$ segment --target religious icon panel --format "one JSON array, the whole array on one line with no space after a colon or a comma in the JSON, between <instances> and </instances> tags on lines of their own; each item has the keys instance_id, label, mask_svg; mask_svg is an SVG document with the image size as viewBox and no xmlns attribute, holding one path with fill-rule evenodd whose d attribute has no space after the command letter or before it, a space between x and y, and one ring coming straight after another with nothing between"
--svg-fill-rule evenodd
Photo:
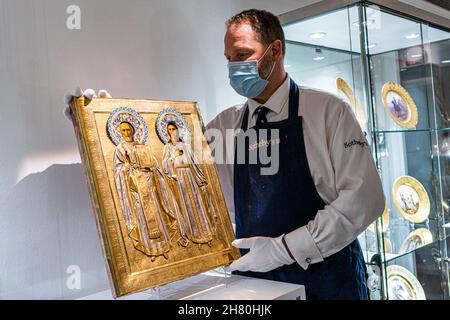
<instances>
[{"instance_id":1,"label":"religious icon panel","mask_svg":"<svg viewBox=\"0 0 450 320\"><path fill-rule=\"evenodd\" d=\"M228 264L239 257L239 251L230 245L235 236L220 185L216 168L207 142L203 134L204 128L196 103L187 102L122 99L90 99L82 97L73 100L71 107L77 136L106 260L115 297L120 296L171 282Z\"/></svg>"}]
</instances>

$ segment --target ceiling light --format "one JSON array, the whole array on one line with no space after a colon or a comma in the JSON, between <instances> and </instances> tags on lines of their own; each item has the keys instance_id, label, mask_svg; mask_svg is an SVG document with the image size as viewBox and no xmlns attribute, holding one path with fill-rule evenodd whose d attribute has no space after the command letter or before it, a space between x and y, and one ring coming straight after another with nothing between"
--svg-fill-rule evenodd
<instances>
[{"instance_id":1,"label":"ceiling light","mask_svg":"<svg viewBox=\"0 0 450 320\"><path fill-rule=\"evenodd\" d=\"M415 54L411 55L411 58L418 58L422 57L422 54Z\"/></svg>"},{"instance_id":2,"label":"ceiling light","mask_svg":"<svg viewBox=\"0 0 450 320\"><path fill-rule=\"evenodd\" d=\"M450 60L442 60L441 63L444 64L449 64L450 62Z\"/></svg>"},{"instance_id":3,"label":"ceiling light","mask_svg":"<svg viewBox=\"0 0 450 320\"><path fill-rule=\"evenodd\" d=\"M415 39L421 36L420 35L419 33L411 33L413 34L406 35L405 38L410 40L411 39Z\"/></svg>"},{"instance_id":4,"label":"ceiling light","mask_svg":"<svg viewBox=\"0 0 450 320\"><path fill-rule=\"evenodd\" d=\"M325 57L323 56L317 56L319 57L314 57L313 60L316 61L320 61L325 59Z\"/></svg>"},{"instance_id":5,"label":"ceiling light","mask_svg":"<svg viewBox=\"0 0 450 320\"><path fill-rule=\"evenodd\" d=\"M377 44L375 43L371 43L373 44L369 44L367 48L370 49L371 49L377 46Z\"/></svg>"},{"instance_id":6,"label":"ceiling light","mask_svg":"<svg viewBox=\"0 0 450 320\"><path fill-rule=\"evenodd\" d=\"M326 36L327 34L324 32L315 32L317 33L313 33L309 34L309 37L312 39L320 39Z\"/></svg>"}]
</instances>

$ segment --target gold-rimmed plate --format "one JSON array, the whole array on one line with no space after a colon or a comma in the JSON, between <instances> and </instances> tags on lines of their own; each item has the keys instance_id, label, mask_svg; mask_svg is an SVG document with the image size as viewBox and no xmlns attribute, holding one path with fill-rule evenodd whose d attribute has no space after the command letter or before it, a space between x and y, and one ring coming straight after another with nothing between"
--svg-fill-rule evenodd
<instances>
[{"instance_id":1,"label":"gold-rimmed plate","mask_svg":"<svg viewBox=\"0 0 450 320\"><path fill-rule=\"evenodd\" d=\"M384 251L385 253L389 253L389 254L393 252L392 249L392 244L389 238L388 238L384 236L384 241L383 239L384 245Z\"/></svg>"},{"instance_id":2,"label":"gold-rimmed plate","mask_svg":"<svg viewBox=\"0 0 450 320\"><path fill-rule=\"evenodd\" d=\"M382 231L380 232L386 232L389 226L390 216L389 217L390 211L388 207L388 205L386 202L385 208L382 214L381 219L381 221L379 218L368 227L368 230L374 233L375 233L376 229L375 228L376 224L378 224L378 229Z\"/></svg>"},{"instance_id":3,"label":"gold-rimmed plate","mask_svg":"<svg viewBox=\"0 0 450 320\"><path fill-rule=\"evenodd\" d=\"M428 218L430 210L430 202L429 197L423 185L416 179L410 176L400 176L393 182L393 197L395 205L404 218L409 221L416 223L420 223L424 221Z\"/></svg>"},{"instance_id":4,"label":"gold-rimmed plate","mask_svg":"<svg viewBox=\"0 0 450 320\"><path fill-rule=\"evenodd\" d=\"M382 100L386 111L393 120L400 126L404 128L415 128L418 122L418 114L417 107L414 101L411 96L406 89L399 84L394 82L388 82L383 85L382 90Z\"/></svg>"},{"instance_id":5,"label":"gold-rimmed plate","mask_svg":"<svg viewBox=\"0 0 450 320\"><path fill-rule=\"evenodd\" d=\"M382 251L383 251L386 253L390 254L393 252L392 249L392 243L388 237L384 236L383 235L383 239L384 247ZM369 248L369 251L374 252L378 252L377 247L377 242L375 239Z\"/></svg>"},{"instance_id":6,"label":"gold-rimmed plate","mask_svg":"<svg viewBox=\"0 0 450 320\"><path fill-rule=\"evenodd\" d=\"M424 228L420 228L411 232L406 238L401 245L398 253L403 254L414 250L421 247L429 244L432 243L433 239L431 232L428 229Z\"/></svg>"},{"instance_id":7,"label":"gold-rimmed plate","mask_svg":"<svg viewBox=\"0 0 450 320\"><path fill-rule=\"evenodd\" d=\"M422 286L416 277L407 269L401 266L397 265L391 265L387 267L387 274L388 296L389 300L426 300L425 293Z\"/></svg>"},{"instance_id":8,"label":"gold-rimmed plate","mask_svg":"<svg viewBox=\"0 0 450 320\"><path fill-rule=\"evenodd\" d=\"M344 94L347 101L351 106L352 107L358 122L361 125L359 126L363 126L367 123L367 119L360 103L349 84L343 79L339 77L339 78L336 79L336 83L338 90Z\"/></svg>"}]
</instances>

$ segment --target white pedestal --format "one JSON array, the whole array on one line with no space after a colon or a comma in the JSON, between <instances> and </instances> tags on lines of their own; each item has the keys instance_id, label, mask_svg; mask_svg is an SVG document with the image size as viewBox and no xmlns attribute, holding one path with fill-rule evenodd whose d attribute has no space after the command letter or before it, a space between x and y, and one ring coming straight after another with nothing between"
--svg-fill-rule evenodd
<instances>
[{"instance_id":1,"label":"white pedestal","mask_svg":"<svg viewBox=\"0 0 450 320\"><path fill-rule=\"evenodd\" d=\"M226 276L219 272L213 270L202 274L168 284L159 288L160 291L153 289L118 298L118 300L305 300L305 288L301 285L265 280L234 275L230 275ZM81 300L109 300L113 299L110 289L98 293L81 298Z\"/></svg>"}]
</instances>

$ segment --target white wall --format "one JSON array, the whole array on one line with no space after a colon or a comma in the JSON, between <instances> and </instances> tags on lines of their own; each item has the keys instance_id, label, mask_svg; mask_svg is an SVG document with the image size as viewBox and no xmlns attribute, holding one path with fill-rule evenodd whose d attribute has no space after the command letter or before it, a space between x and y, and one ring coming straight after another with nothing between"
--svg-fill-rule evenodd
<instances>
[{"instance_id":1,"label":"white wall","mask_svg":"<svg viewBox=\"0 0 450 320\"><path fill-rule=\"evenodd\" d=\"M224 23L227 18L244 9L253 7L266 9L279 14L316 1L282 0L98 0L0 0L0 91L2 98L0 120L1 151L0 170L0 298L74 298L109 288L105 267L71 123L64 118L62 111L64 94L74 90L76 86L108 89L115 97L131 97L198 101L206 122L226 107L242 101L228 85L226 63L223 54ZM66 25L66 8L73 3L81 7L81 30L67 30ZM69 290L65 284L69 276L66 271L70 265L79 266L81 271L81 290Z\"/></svg>"}]
</instances>

